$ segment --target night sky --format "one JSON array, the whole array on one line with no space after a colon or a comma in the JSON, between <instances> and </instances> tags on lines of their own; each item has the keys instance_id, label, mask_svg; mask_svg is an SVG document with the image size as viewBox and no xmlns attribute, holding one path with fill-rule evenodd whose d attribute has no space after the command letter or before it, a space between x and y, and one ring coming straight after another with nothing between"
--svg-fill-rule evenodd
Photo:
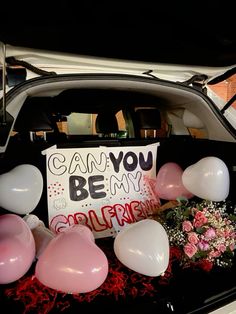
<instances>
[{"instance_id":1,"label":"night sky","mask_svg":"<svg viewBox=\"0 0 236 314\"><path fill-rule=\"evenodd\" d=\"M152 2L148 1L129 1L101 0L93 1L89 0L65 1L60 0L56 1L22 1L14 4L6 3L6 8L1 10L2 14L0 32L0 40L14 45L68 52L72 52L80 54L98 56L171 63L210 65L230 65L236 62L236 36L234 18L234 11L231 4L222 4L222 1L206 1L202 4L196 1L156 1Z\"/></svg>"}]
</instances>

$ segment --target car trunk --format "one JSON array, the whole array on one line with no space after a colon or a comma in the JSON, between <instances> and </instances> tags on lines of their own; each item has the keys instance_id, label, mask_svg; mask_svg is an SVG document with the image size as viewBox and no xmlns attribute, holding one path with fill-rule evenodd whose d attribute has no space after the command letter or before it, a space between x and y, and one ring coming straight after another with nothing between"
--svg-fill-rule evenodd
<instances>
[{"instance_id":1,"label":"car trunk","mask_svg":"<svg viewBox=\"0 0 236 314\"><path fill-rule=\"evenodd\" d=\"M0 175L21 164L33 164L41 170L44 182L43 194L33 213L48 224L46 156L41 153L56 144L58 148L131 147L143 146L145 152L147 144L160 143L157 151L156 174L166 162L176 162L184 169L206 156L215 156L224 161L228 168L230 177L230 187L228 199L235 206L236 199L235 192L236 181L235 170L236 121L234 110L210 92L208 87L217 81L235 73L236 48L234 11L231 6L221 3L205 3L157 2L154 7L149 3L116 3L109 1L81 1L75 5L72 1L47 2L45 6L42 1L32 8L32 3L3 4L0 25L0 40L6 45L6 70L7 74L6 117L2 111L0 130ZM72 295L58 292L40 284L34 276L36 259L25 276L12 283L0 285L0 297L2 307L13 313L76 313L84 311L137 313L141 311L167 313L207 313L236 299L235 271L236 263L229 269L217 267L208 272L195 268L182 269L173 250L166 275L152 278L134 272L119 263L114 254L113 247L114 238L107 237L95 240L109 258L109 275L103 286L89 293ZM76 114L97 115L99 111L116 112L122 110L126 125L118 131L126 131L113 136L103 134L65 133L63 129L55 132L55 123L65 123L71 112ZM156 136L147 129L147 138L141 134L135 115L135 108L157 108L166 122L166 128L163 133L158 122ZM0 208L1 215L10 212ZM206 94L214 97L214 103ZM53 114L53 120L47 119Z\"/></svg>"},{"instance_id":2,"label":"car trunk","mask_svg":"<svg viewBox=\"0 0 236 314\"><path fill-rule=\"evenodd\" d=\"M184 169L204 157L215 156L223 160L229 169L230 181L229 201L235 204L235 144L236 136L235 131L212 101L201 91L185 85L163 80L135 75L113 74L100 74L53 75L48 77L34 78L17 86L9 91L6 98L6 105L10 134L4 133L1 142L1 174L5 173L20 164L29 163L39 168L44 178L44 189L39 203L33 212L48 225L47 198L46 157L41 153L55 144L59 148L84 148L105 146L112 147L137 147L159 142L156 164L156 174L166 162L176 162ZM1 298L6 308L21 311L25 306L34 310L43 309L45 300L49 298L48 307L52 306L51 313L56 312L56 306L65 313L73 311L95 310L100 306L105 311L112 310L133 313L139 310L158 311L162 313L199 313L209 311L227 303L235 298L236 289L234 277L235 263L231 269L216 268L209 272L190 268L182 269L173 255L171 259L172 269L168 269L164 277L159 276L152 278L135 273L120 264L113 253L113 237L96 239L97 243L109 257L110 269L107 285L87 294L74 295L57 293L40 285L33 277L35 262L22 280L1 287ZM45 119L36 126L27 122L40 117L41 111L56 114L61 120L71 112L84 113L117 112L123 111L126 122L126 138L92 134L88 136L81 134L75 135L54 133L53 124L45 127ZM166 117L168 129L164 135L150 136L146 137L140 135L134 116L135 108L157 108ZM39 130L46 133L46 137L30 137L30 133L36 134ZM195 118L191 121L183 118L189 113ZM193 135L192 130L201 131L199 136ZM2 208L0 213L8 213ZM23 111L28 105L29 111Z\"/></svg>"}]
</instances>

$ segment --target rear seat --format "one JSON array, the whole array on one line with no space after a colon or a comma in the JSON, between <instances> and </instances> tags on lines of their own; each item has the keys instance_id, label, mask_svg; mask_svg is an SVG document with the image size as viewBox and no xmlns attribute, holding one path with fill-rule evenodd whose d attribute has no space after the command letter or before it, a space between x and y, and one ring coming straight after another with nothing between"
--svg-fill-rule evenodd
<instances>
[{"instance_id":1,"label":"rear seat","mask_svg":"<svg viewBox=\"0 0 236 314\"><path fill-rule=\"evenodd\" d=\"M55 119L52 113L52 105L53 103L51 97L42 97L38 98L28 98L20 111L15 123L14 127L14 131L17 132L16 136L23 140L28 141L35 142L40 141L51 142L59 142L67 136L63 133L59 132Z\"/></svg>"},{"instance_id":2,"label":"rear seat","mask_svg":"<svg viewBox=\"0 0 236 314\"><path fill-rule=\"evenodd\" d=\"M136 109L135 114L137 122L137 127L139 131L138 131L141 137L147 138L148 137L152 137L156 138L157 136L157 130L161 129L161 118L160 111L156 108L140 108ZM144 132L144 134L141 133Z\"/></svg>"},{"instance_id":3,"label":"rear seat","mask_svg":"<svg viewBox=\"0 0 236 314\"><path fill-rule=\"evenodd\" d=\"M236 185L235 159L232 153L236 144L217 141L211 141L203 139L196 139L189 136L172 136L165 138L154 137L138 138L122 138L122 139L111 137L95 138L87 138L82 136L73 143L68 142L68 137L61 141L50 118L47 114L38 112L36 113L34 109L30 114L24 111L20 114L14 127L18 131L18 135L11 138L4 160L1 163L1 174L20 164L27 163L32 164L39 168L42 173L45 183L46 183L46 159L40 152L56 143L59 148L68 148L97 147L101 145L106 146L136 146L152 144L156 142L160 142L157 154L157 172L164 163L169 162L176 162L184 169L204 157L209 156L214 156L223 160L229 168L231 184L229 199L236 200L236 195L232 187ZM139 118L139 128L148 129L159 129L161 122L157 111L152 111L146 110L138 112ZM102 134L110 134L117 133L118 127L111 113L106 113L103 115L99 116L97 123L97 131L101 131ZM47 212L46 184L44 186L43 196L35 211L35 215L46 217ZM46 139L37 139L31 137L29 131L40 131L47 132ZM48 134L52 135L51 140L48 140ZM32 113L34 120L29 118ZM23 114L26 113L27 121ZM44 107L37 106L42 109Z\"/></svg>"},{"instance_id":4,"label":"rear seat","mask_svg":"<svg viewBox=\"0 0 236 314\"><path fill-rule=\"evenodd\" d=\"M96 119L96 124L95 122L96 128L96 132L99 136L100 137L109 137L114 138L112 137L117 137L118 131L119 133L118 123L116 118L115 113L107 111L98 113Z\"/></svg>"}]
</instances>

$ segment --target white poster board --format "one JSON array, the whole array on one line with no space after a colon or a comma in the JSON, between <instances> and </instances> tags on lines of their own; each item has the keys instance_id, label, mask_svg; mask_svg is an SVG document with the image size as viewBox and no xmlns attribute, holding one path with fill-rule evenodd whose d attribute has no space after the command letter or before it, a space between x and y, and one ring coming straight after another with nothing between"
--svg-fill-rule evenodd
<instances>
[{"instance_id":1,"label":"white poster board","mask_svg":"<svg viewBox=\"0 0 236 314\"><path fill-rule=\"evenodd\" d=\"M114 236L125 224L129 224L147 218L154 211L159 204L152 190L150 182L156 179L156 161L159 142L148 146L116 147L76 148L60 149L53 147L46 151L47 169L47 188L49 225L51 230L57 233L62 231L69 226L75 224L83 224L89 227L96 238Z\"/></svg>"}]
</instances>

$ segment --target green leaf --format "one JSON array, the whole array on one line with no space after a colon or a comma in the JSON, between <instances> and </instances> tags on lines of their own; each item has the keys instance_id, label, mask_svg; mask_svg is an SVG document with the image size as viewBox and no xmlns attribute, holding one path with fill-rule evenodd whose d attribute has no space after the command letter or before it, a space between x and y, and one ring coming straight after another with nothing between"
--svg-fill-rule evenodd
<instances>
[{"instance_id":1,"label":"green leaf","mask_svg":"<svg viewBox=\"0 0 236 314\"><path fill-rule=\"evenodd\" d=\"M168 211L166 215L166 219L169 219L173 217L175 213L173 212L175 211Z\"/></svg>"},{"instance_id":2,"label":"green leaf","mask_svg":"<svg viewBox=\"0 0 236 314\"><path fill-rule=\"evenodd\" d=\"M188 217L189 217L191 209L190 211L190 208L186 208L183 212L183 216Z\"/></svg>"},{"instance_id":3,"label":"green leaf","mask_svg":"<svg viewBox=\"0 0 236 314\"><path fill-rule=\"evenodd\" d=\"M196 258L203 258L207 257L208 253L207 251L198 251L195 255Z\"/></svg>"},{"instance_id":4,"label":"green leaf","mask_svg":"<svg viewBox=\"0 0 236 314\"><path fill-rule=\"evenodd\" d=\"M231 215L230 213L229 218L231 221L236 221L236 216L232 214Z\"/></svg>"},{"instance_id":5,"label":"green leaf","mask_svg":"<svg viewBox=\"0 0 236 314\"><path fill-rule=\"evenodd\" d=\"M228 247L224 253L223 252L223 257L228 258L232 258L234 256L234 252L232 252Z\"/></svg>"},{"instance_id":6,"label":"green leaf","mask_svg":"<svg viewBox=\"0 0 236 314\"><path fill-rule=\"evenodd\" d=\"M198 227L200 228L196 228L197 233L202 234L206 231L206 228L204 227Z\"/></svg>"},{"instance_id":7,"label":"green leaf","mask_svg":"<svg viewBox=\"0 0 236 314\"><path fill-rule=\"evenodd\" d=\"M179 197L175 199L177 200L177 201L182 204L184 203L186 206L188 203L188 199L182 196Z\"/></svg>"},{"instance_id":8,"label":"green leaf","mask_svg":"<svg viewBox=\"0 0 236 314\"><path fill-rule=\"evenodd\" d=\"M204 207L199 204L197 204L196 207L199 211L202 211Z\"/></svg>"}]
</instances>

